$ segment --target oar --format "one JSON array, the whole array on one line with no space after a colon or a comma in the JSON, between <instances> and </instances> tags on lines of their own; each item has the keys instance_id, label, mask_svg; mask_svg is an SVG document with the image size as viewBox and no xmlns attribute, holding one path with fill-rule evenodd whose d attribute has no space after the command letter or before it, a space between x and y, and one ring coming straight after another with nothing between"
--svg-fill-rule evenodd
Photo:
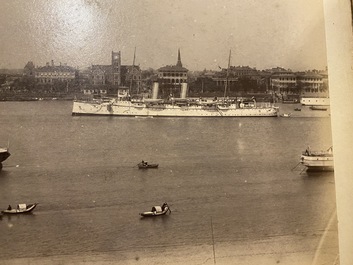
<instances>
[{"instance_id":1,"label":"oar","mask_svg":"<svg viewBox=\"0 0 353 265\"><path fill-rule=\"evenodd\" d=\"M293 170L300 164L302 163L300 161L296 166L291 169L292 170Z\"/></svg>"}]
</instances>

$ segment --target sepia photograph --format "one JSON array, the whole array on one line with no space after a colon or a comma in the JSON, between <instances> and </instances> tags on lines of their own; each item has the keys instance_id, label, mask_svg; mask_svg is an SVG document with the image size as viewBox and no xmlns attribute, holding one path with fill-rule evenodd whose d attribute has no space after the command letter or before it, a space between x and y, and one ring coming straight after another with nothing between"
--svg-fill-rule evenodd
<instances>
[{"instance_id":1,"label":"sepia photograph","mask_svg":"<svg viewBox=\"0 0 353 265\"><path fill-rule=\"evenodd\" d=\"M2 0L0 6L0 187L0 265L43 264L154 264L229 265L233 264L334 265L348 265L353 256L350 252L352 210L350 206L353 182L351 121L352 75L352 7L350 1L302 0L293 1L200 0L187 1L135 0L48 0Z\"/></svg>"}]
</instances>

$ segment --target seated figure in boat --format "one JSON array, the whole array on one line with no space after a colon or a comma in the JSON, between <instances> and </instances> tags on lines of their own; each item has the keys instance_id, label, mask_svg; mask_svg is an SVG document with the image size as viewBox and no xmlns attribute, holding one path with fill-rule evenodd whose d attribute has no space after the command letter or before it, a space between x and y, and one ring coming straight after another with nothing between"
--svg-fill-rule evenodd
<instances>
[{"instance_id":1,"label":"seated figure in boat","mask_svg":"<svg viewBox=\"0 0 353 265\"><path fill-rule=\"evenodd\" d=\"M310 146L308 146L307 149L306 149L304 154L308 156L311 155Z\"/></svg>"},{"instance_id":2,"label":"seated figure in boat","mask_svg":"<svg viewBox=\"0 0 353 265\"><path fill-rule=\"evenodd\" d=\"M165 207L168 207L168 205L165 201L165 204L164 202L161 208L162 208L162 211L164 211Z\"/></svg>"}]
</instances>

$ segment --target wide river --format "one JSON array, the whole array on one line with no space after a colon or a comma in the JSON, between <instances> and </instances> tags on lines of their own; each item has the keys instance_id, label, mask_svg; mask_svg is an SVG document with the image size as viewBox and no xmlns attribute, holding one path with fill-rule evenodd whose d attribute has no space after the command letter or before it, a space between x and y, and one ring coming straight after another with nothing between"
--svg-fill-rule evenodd
<instances>
[{"instance_id":1,"label":"wide river","mask_svg":"<svg viewBox=\"0 0 353 265\"><path fill-rule=\"evenodd\" d=\"M34 102L0 102L0 146L10 146L11 155L3 164L3 169L0 173L0 208L5 209L10 203L13 207L19 203L40 203L31 215L3 216L0 222L0 264L255 264L312 264L330 231L337 234L337 226L328 226L336 212L335 195L335 184L333 172L309 174L298 164L301 153L309 145L313 149L328 149L332 144L330 119L328 113L313 111L307 108L294 113L292 104L280 105L282 111L291 111L295 114L290 118L148 118L71 116L72 101L38 101ZM164 202L170 205L172 213L161 217L140 219L139 213ZM140 170L135 165L142 160L160 164L158 169ZM326 252L337 254L337 247L327 245Z\"/></svg>"}]
</instances>

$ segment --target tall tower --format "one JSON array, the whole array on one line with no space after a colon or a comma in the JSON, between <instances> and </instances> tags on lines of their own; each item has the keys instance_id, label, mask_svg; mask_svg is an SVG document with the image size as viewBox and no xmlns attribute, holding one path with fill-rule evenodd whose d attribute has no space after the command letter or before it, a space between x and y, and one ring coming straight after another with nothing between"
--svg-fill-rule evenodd
<instances>
[{"instance_id":1,"label":"tall tower","mask_svg":"<svg viewBox=\"0 0 353 265\"><path fill-rule=\"evenodd\" d=\"M116 52L112 51L112 83L115 85L120 85L121 81L121 52Z\"/></svg>"},{"instance_id":2,"label":"tall tower","mask_svg":"<svg viewBox=\"0 0 353 265\"><path fill-rule=\"evenodd\" d=\"M180 49L178 49L178 60L176 66L181 67L182 67L182 65L180 53Z\"/></svg>"},{"instance_id":3,"label":"tall tower","mask_svg":"<svg viewBox=\"0 0 353 265\"><path fill-rule=\"evenodd\" d=\"M121 59L121 55L120 51L118 52L116 52L112 51L112 64L113 70L114 72L118 72L119 71L120 73Z\"/></svg>"}]
</instances>

